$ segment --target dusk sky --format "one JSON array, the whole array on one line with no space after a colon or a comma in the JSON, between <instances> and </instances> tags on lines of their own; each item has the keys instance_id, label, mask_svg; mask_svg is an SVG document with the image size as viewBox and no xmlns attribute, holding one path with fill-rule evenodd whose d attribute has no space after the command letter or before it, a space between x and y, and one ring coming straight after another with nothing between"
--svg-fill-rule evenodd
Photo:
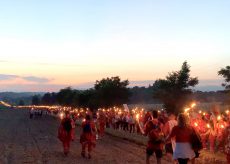
<instances>
[{"instance_id":1,"label":"dusk sky","mask_svg":"<svg viewBox=\"0 0 230 164\"><path fill-rule=\"evenodd\" d=\"M167 0L162 1L156 0L86 0L82 1L72 0L61 1L57 0L1 0L0 6L0 91L57 91L61 88L68 86L76 88L91 88L95 81L105 77L120 76L123 80L128 79L132 85L147 86L159 78L164 78L169 72L179 70L183 62L187 61L191 67L191 75L199 78L200 82L197 89L206 90L214 90L221 89L222 78L217 75L218 70L230 64L230 0L195 0L191 1Z\"/></svg>"}]
</instances>

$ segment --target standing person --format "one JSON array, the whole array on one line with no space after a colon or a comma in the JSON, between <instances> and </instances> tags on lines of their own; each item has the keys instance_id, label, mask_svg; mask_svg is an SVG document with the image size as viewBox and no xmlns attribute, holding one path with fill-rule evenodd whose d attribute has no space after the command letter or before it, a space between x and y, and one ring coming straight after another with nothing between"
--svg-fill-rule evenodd
<instances>
[{"instance_id":1,"label":"standing person","mask_svg":"<svg viewBox=\"0 0 230 164\"><path fill-rule=\"evenodd\" d=\"M84 121L82 123L82 133L80 137L80 142L82 145L82 150L81 154L84 159L86 156L86 147L88 150L88 156L89 160L92 156L91 157L92 148L96 146L96 128L93 120L92 120L90 115L86 115L86 117Z\"/></svg>"},{"instance_id":2,"label":"standing person","mask_svg":"<svg viewBox=\"0 0 230 164\"><path fill-rule=\"evenodd\" d=\"M169 119L166 123L163 128L164 135L167 136L170 134L174 126L175 127L177 125L176 116L172 113L170 113L168 119ZM173 160L172 156L174 151L175 151L176 141L175 143L175 138L173 138L165 144L165 149L167 154L171 160Z\"/></svg>"},{"instance_id":3,"label":"standing person","mask_svg":"<svg viewBox=\"0 0 230 164\"><path fill-rule=\"evenodd\" d=\"M62 143L63 145L63 150L65 155L68 155L70 147L70 143L72 139L73 135L73 131L72 124L73 126L73 121L70 117L70 115L68 111L66 111L65 114L65 116L62 120L58 130L58 137Z\"/></svg>"},{"instance_id":4,"label":"standing person","mask_svg":"<svg viewBox=\"0 0 230 164\"><path fill-rule=\"evenodd\" d=\"M227 163L228 164L230 164L230 123L228 120L228 124L225 130L224 129L224 134L223 135L225 148L224 151L226 155Z\"/></svg>"},{"instance_id":5,"label":"standing person","mask_svg":"<svg viewBox=\"0 0 230 164\"><path fill-rule=\"evenodd\" d=\"M34 114L34 109L32 107L29 114L30 114L30 119L32 119Z\"/></svg>"},{"instance_id":6,"label":"standing person","mask_svg":"<svg viewBox=\"0 0 230 164\"><path fill-rule=\"evenodd\" d=\"M134 114L130 115L129 120L129 129L130 133L135 133L135 118L134 120L133 115Z\"/></svg>"},{"instance_id":7,"label":"standing person","mask_svg":"<svg viewBox=\"0 0 230 164\"><path fill-rule=\"evenodd\" d=\"M104 113L100 113L99 116L98 120L99 126L99 136L102 138L103 137L105 132L106 118Z\"/></svg>"},{"instance_id":8,"label":"standing person","mask_svg":"<svg viewBox=\"0 0 230 164\"><path fill-rule=\"evenodd\" d=\"M179 164L187 164L188 160L192 160L192 163L194 163L195 157L195 153L191 145L192 138L191 137L193 133L193 129L189 124L189 123L188 119L186 115L181 113L178 117L178 125L174 127L173 127L172 131L168 137L167 137L166 141L174 137L175 137L176 143L175 150L173 153L173 159L178 160Z\"/></svg>"},{"instance_id":9,"label":"standing person","mask_svg":"<svg viewBox=\"0 0 230 164\"><path fill-rule=\"evenodd\" d=\"M163 133L161 129L161 126L158 120L158 112L154 110L153 113L153 119L148 121L145 126L144 133L144 135L148 136L149 138L146 151L146 164L148 164L150 163L150 159L151 155L156 154L157 164L161 164L161 159L163 155L163 151L162 153L163 147Z\"/></svg>"}]
</instances>

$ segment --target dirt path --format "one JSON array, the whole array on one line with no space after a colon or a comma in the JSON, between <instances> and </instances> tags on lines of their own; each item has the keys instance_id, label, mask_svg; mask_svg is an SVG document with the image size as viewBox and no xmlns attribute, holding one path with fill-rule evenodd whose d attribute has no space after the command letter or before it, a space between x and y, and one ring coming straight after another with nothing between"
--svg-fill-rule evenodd
<instances>
[{"instance_id":1,"label":"dirt path","mask_svg":"<svg viewBox=\"0 0 230 164\"><path fill-rule=\"evenodd\" d=\"M139 163L137 164L145 163L145 148L136 144L114 137L106 135L102 140L98 140L96 148L93 153L93 158L90 160L86 159L82 159L80 155L81 148L79 142L79 135L80 131L78 127L76 130L76 141L71 143L71 151L69 156L65 157L62 153L62 147L60 142L57 138L57 129L59 124L59 120L50 116L45 116L41 118L29 119L28 115L28 111L20 110L0 110L0 164L22 164L43 163L58 164L64 163L73 164L90 163L97 164L95 163L106 164L118 164L133 163L131 164ZM152 159L152 163L155 163L154 159Z\"/></svg>"}]
</instances>

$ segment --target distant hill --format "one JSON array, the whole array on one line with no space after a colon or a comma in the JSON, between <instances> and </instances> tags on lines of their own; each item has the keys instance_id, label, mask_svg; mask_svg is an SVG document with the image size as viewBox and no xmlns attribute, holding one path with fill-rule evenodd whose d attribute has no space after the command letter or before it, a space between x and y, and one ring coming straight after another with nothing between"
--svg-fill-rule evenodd
<instances>
[{"instance_id":1,"label":"distant hill","mask_svg":"<svg viewBox=\"0 0 230 164\"><path fill-rule=\"evenodd\" d=\"M26 105L31 104L32 96L37 95L43 96L44 94L44 92L0 92L0 100L2 100L10 104L14 105L18 105L20 101L23 101Z\"/></svg>"}]
</instances>

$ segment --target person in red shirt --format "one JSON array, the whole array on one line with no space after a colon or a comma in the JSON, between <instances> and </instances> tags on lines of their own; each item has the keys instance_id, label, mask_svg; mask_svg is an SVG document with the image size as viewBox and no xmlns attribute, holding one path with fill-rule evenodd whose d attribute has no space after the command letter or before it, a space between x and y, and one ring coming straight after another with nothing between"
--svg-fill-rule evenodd
<instances>
[{"instance_id":1,"label":"person in red shirt","mask_svg":"<svg viewBox=\"0 0 230 164\"><path fill-rule=\"evenodd\" d=\"M99 125L99 136L102 137L103 137L105 132L106 118L104 113L100 112L99 115L98 121Z\"/></svg>"},{"instance_id":2,"label":"person in red shirt","mask_svg":"<svg viewBox=\"0 0 230 164\"><path fill-rule=\"evenodd\" d=\"M163 128L164 135L167 136L170 134L173 128L173 127L177 125L176 117L172 112L171 114L170 112L169 116L168 120L169 119L166 123ZM175 149L175 139L173 138L165 144L165 148L167 156L174 162L172 157L173 153L173 152Z\"/></svg>"},{"instance_id":3,"label":"person in red shirt","mask_svg":"<svg viewBox=\"0 0 230 164\"><path fill-rule=\"evenodd\" d=\"M166 141L174 137L175 137L176 143L175 150L173 153L173 159L174 159L178 160L179 164L188 164L186 163L190 160L189 159L193 161L191 162L194 162L195 154L194 150L192 149L191 142L191 136L193 133L193 129L189 124L189 123L188 119L186 115L181 113L181 114L178 115L178 125L173 127L173 128L170 134L167 138Z\"/></svg>"},{"instance_id":4,"label":"person in red shirt","mask_svg":"<svg viewBox=\"0 0 230 164\"><path fill-rule=\"evenodd\" d=\"M91 158L91 154L92 148L96 146L96 128L94 122L92 120L90 115L86 115L86 117L84 121L82 123L82 133L80 137L80 142L82 145L82 150L81 154L84 158L86 157L85 152L86 152L86 148L88 148L88 156L89 160Z\"/></svg>"},{"instance_id":5,"label":"person in red shirt","mask_svg":"<svg viewBox=\"0 0 230 164\"><path fill-rule=\"evenodd\" d=\"M58 132L58 137L62 143L63 145L63 150L65 155L68 155L70 147L70 143L73 138L74 128L72 126L74 123L72 119L71 120L70 115L68 111L66 112L65 113L65 118L63 118L59 127Z\"/></svg>"},{"instance_id":6,"label":"person in red shirt","mask_svg":"<svg viewBox=\"0 0 230 164\"><path fill-rule=\"evenodd\" d=\"M146 164L149 164L150 162L150 157L155 153L157 160L157 164L161 164L161 159L163 155L163 151L162 153L163 147L163 139L164 135L161 129L161 126L159 121L158 120L158 113L157 111L153 111L153 119L148 121L145 126L144 133L144 135L148 136L149 138L146 150Z\"/></svg>"},{"instance_id":7,"label":"person in red shirt","mask_svg":"<svg viewBox=\"0 0 230 164\"><path fill-rule=\"evenodd\" d=\"M225 148L224 151L226 155L227 163L228 164L230 164L230 121L228 121L228 124L224 131L223 135Z\"/></svg>"}]
</instances>

